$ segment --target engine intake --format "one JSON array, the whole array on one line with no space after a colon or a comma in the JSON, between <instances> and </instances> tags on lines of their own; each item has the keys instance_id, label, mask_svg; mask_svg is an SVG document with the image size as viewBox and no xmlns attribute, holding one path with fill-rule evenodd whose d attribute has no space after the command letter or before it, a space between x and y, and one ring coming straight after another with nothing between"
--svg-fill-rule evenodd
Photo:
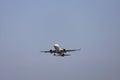
<instances>
[{"instance_id":1,"label":"engine intake","mask_svg":"<svg viewBox=\"0 0 120 80\"><path fill-rule=\"evenodd\" d=\"M51 49L50 51L51 55L53 52Z\"/></svg>"},{"instance_id":2,"label":"engine intake","mask_svg":"<svg viewBox=\"0 0 120 80\"><path fill-rule=\"evenodd\" d=\"M63 52L66 53L67 52L66 49L63 49Z\"/></svg>"}]
</instances>

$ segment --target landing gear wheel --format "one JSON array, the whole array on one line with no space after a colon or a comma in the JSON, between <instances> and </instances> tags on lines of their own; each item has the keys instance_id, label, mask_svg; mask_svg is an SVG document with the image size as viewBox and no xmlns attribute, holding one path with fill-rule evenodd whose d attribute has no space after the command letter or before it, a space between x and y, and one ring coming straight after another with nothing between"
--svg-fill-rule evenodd
<instances>
[{"instance_id":1,"label":"landing gear wheel","mask_svg":"<svg viewBox=\"0 0 120 80\"><path fill-rule=\"evenodd\" d=\"M56 56L55 52L54 55L55 56Z\"/></svg>"},{"instance_id":2,"label":"landing gear wheel","mask_svg":"<svg viewBox=\"0 0 120 80\"><path fill-rule=\"evenodd\" d=\"M63 57L66 55L62 54Z\"/></svg>"}]
</instances>

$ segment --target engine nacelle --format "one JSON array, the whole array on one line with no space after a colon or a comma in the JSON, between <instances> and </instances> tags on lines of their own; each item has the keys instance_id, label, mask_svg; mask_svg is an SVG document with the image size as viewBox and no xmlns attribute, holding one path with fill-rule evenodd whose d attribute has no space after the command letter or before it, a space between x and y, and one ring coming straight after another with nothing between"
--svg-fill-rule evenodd
<instances>
[{"instance_id":1,"label":"engine nacelle","mask_svg":"<svg viewBox=\"0 0 120 80\"><path fill-rule=\"evenodd\" d=\"M63 52L66 53L67 52L66 49L63 49Z\"/></svg>"},{"instance_id":2,"label":"engine nacelle","mask_svg":"<svg viewBox=\"0 0 120 80\"><path fill-rule=\"evenodd\" d=\"M53 52L51 49L50 51L51 55Z\"/></svg>"}]
</instances>

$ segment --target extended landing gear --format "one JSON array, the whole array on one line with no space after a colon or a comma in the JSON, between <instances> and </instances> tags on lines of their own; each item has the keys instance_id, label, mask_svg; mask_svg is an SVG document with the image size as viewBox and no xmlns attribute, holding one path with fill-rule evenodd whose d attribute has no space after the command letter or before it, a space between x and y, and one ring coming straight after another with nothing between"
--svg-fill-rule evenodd
<instances>
[{"instance_id":1,"label":"extended landing gear","mask_svg":"<svg viewBox=\"0 0 120 80\"><path fill-rule=\"evenodd\" d=\"M60 55L63 57L66 55L64 54Z\"/></svg>"},{"instance_id":2,"label":"extended landing gear","mask_svg":"<svg viewBox=\"0 0 120 80\"><path fill-rule=\"evenodd\" d=\"M55 56L56 56L55 52L54 55Z\"/></svg>"}]
</instances>

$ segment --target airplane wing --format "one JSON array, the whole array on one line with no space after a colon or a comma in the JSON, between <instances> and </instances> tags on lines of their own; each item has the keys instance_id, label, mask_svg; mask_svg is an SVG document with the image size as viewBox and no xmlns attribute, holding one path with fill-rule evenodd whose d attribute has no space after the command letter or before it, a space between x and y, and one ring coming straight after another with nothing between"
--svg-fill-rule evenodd
<instances>
[{"instance_id":1,"label":"airplane wing","mask_svg":"<svg viewBox=\"0 0 120 80\"><path fill-rule=\"evenodd\" d=\"M49 51L41 51L39 52L50 53L50 51Z\"/></svg>"},{"instance_id":2,"label":"airplane wing","mask_svg":"<svg viewBox=\"0 0 120 80\"><path fill-rule=\"evenodd\" d=\"M70 52L82 50L80 49L74 49L72 50L66 50L66 52Z\"/></svg>"},{"instance_id":3,"label":"airplane wing","mask_svg":"<svg viewBox=\"0 0 120 80\"><path fill-rule=\"evenodd\" d=\"M50 53L55 53L57 51L53 50L49 50L47 51L41 51L39 52Z\"/></svg>"}]
</instances>

